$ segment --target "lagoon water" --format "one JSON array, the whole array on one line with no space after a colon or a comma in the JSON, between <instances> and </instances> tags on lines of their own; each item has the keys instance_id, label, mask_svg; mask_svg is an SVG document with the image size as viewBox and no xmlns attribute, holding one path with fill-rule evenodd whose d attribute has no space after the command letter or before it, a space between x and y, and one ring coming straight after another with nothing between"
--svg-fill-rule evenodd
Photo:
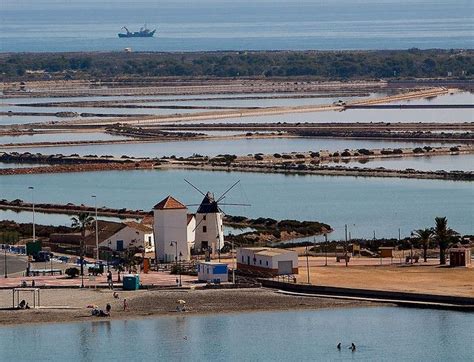
<instances>
[{"instance_id":1,"label":"lagoon water","mask_svg":"<svg viewBox=\"0 0 474 362\"><path fill-rule=\"evenodd\" d=\"M277 219L316 220L330 224L335 230L329 238L343 238L344 224L348 224L353 238L371 238L375 229L377 237L396 237L400 227L403 236L408 236L412 230L432 226L436 216L446 216L452 228L463 234L472 233L474 229L474 189L471 182L431 180L321 176L309 175L261 174L257 173L178 170L137 170L133 171L113 171L58 174L0 176L0 199L17 199L30 200L31 196L28 186L35 186L35 199L37 203L59 203L92 204L91 194L98 195L98 206L149 210L159 201L170 194L187 204L195 204L201 201L202 196L184 182L184 177L205 191L212 190L217 196L238 179L240 184L226 196L226 203L248 203L253 206L222 207L224 211L233 215L244 215L252 217L271 217ZM195 207L190 207L192 213Z\"/></svg>"},{"instance_id":2,"label":"lagoon water","mask_svg":"<svg viewBox=\"0 0 474 362\"><path fill-rule=\"evenodd\" d=\"M334 166L340 165L345 167L376 168L382 167L389 169L404 170L408 168L424 171L435 171L439 170L450 171L474 171L474 154L468 154L466 155L451 155L406 157L400 158L389 158L360 162L347 162L329 163L329 165Z\"/></svg>"},{"instance_id":3,"label":"lagoon water","mask_svg":"<svg viewBox=\"0 0 474 362\"><path fill-rule=\"evenodd\" d=\"M58 132L56 133L49 133L27 134L15 136L0 136L0 144L19 143L17 144L26 143L43 142L76 141L95 141L114 140L118 140L131 139L131 138L123 136L99 132L86 132L82 133L78 132Z\"/></svg>"},{"instance_id":4,"label":"lagoon water","mask_svg":"<svg viewBox=\"0 0 474 362\"><path fill-rule=\"evenodd\" d=\"M276 0L142 0L138 1L120 0L72 0L65 2L50 0L19 0L3 2L0 17L0 52L34 51L45 52L51 51L120 50L131 46L134 50L173 51L195 51L257 49L262 50L287 49L405 49L414 47L423 48L473 48L473 5L471 0L341 0L325 1L303 0L294 1ZM117 34L125 24L132 30L138 30L146 21L151 28L158 28L156 38L118 39Z\"/></svg>"},{"instance_id":5,"label":"lagoon water","mask_svg":"<svg viewBox=\"0 0 474 362\"><path fill-rule=\"evenodd\" d=\"M390 307L331 309L310 311L260 312L198 316L184 315L158 318L58 324L42 324L0 328L0 355L4 361L20 360L25 361L86 361L105 360L122 361L126 360L177 361L326 361L342 360L371 361L470 361L474 353L472 337L473 314L449 311L414 309ZM346 347L354 342L358 349L353 353ZM343 347L339 352L335 347L340 341Z\"/></svg>"},{"instance_id":6,"label":"lagoon water","mask_svg":"<svg viewBox=\"0 0 474 362\"><path fill-rule=\"evenodd\" d=\"M35 220L36 224L46 225L63 226L71 226L71 215L61 214L48 214L35 211ZM30 211L0 210L0 220L13 220L18 223L31 223L33 218L32 212ZM126 218L122 219L114 217L107 217L101 216L100 220L112 221L117 222L130 220L134 221L138 221L141 219L132 219ZM24 200L28 202L32 200Z\"/></svg>"},{"instance_id":7,"label":"lagoon water","mask_svg":"<svg viewBox=\"0 0 474 362\"><path fill-rule=\"evenodd\" d=\"M67 155L74 153L85 155L95 154L100 155L111 155L119 157L123 155L138 157L151 157L172 156L185 157L197 154L212 156L220 154L229 154L242 155L260 153L270 154L274 153L297 152L328 150L332 152L346 149L360 149L418 147L429 145L433 147L452 144L451 142L446 143L438 142L426 142L352 139L322 138L312 138L252 139L243 138L239 139L174 141L162 142L115 144L43 147L12 148L8 151L39 153L47 154L56 153Z\"/></svg>"},{"instance_id":8,"label":"lagoon water","mask_svg":"<svg viewBox=\"0 0 474 362\"><path fill-rule=\"evenodd\" d=\"M220 119L201 121L190 121L191 124L200 123L212 124L219 123L285 123L303 123L307 122L314 123L328 123L367 122L416 123L420 122L449 123L474 122L474 111L470 108L456 108L454 109L437 109L435 111L424 109L350 109L342 111L330 111L304 112L257 116L239 117Z\"/></svg>"}]
</instances>

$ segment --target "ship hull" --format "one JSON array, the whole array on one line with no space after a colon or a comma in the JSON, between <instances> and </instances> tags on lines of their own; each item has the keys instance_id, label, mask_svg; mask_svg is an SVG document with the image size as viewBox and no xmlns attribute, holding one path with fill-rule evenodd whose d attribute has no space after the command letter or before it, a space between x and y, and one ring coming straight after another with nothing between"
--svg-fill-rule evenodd
<instances>
[{"instance_id":1,"label":"ship hull","mask_svg":"<svg viewBox=\"0 0 474 362\"><path fill-rule=\"evenodd\" d=\"M120 38L150 38L154 36L155 32L155 30L152 31L148 33L136 33L138 32L132 33L119 33L118 36Z\"/></svg>"}]
</instances>

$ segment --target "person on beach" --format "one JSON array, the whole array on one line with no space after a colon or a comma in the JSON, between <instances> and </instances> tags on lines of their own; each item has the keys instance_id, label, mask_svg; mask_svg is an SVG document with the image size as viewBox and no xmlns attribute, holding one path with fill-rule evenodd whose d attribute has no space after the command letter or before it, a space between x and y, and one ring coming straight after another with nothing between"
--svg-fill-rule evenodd
<instances>
[{"instance_id":1,"label":"person on beach","mask_svg":"<svg viewBox=\"0 0 474 362\"><path fill-rule=\"evenodd\" d=\"M109 270L107 274L107 281L109 289L113 290L113 283L112 276L112 272Z\"/></svg>"},{"instance_id":2,"label":"person on beach","mask_svg":"<svg viewBox=\"0 0 474 362\"><path fill-rule=\"evenodd\" d=\"M127 311L128 309L128 304L127 299L124 299L123 302L123 311Z\"/></svg>"},{"instance_id":3,"label":"person on beach","mask_svg":"<svg viewBox=\"0 0 474 362\"><path fill-rule=\"evenodd\" d=\"M111 309L111 305L108 303L107 302L106 309L106 315L109 316L110 316Z\"/></svg>"}]
</instances>

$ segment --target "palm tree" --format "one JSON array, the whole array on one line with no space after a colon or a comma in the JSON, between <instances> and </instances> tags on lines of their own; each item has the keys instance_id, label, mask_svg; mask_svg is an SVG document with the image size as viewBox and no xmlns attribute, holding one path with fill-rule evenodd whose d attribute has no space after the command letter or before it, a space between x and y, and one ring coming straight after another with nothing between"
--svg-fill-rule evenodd
<instances>
[{"instance_id":1,"label":"palm tree","mask_svg":"<svg viewBox=\"0 0 474 362\"><path fill-rule=\"evenodd\" d=\"M423 249L423 254L424 262L427 262L427 250L433 234L433 230L429 228L425 228L427 229L423 229L415 230L413 234L419 241L422 245Z\"/></svg>"},{"instance_id":2,"label":"palm tree","mask_svg":"<svg viewBox=\"0 0 474 362\"><path fill-rule=\"evenodd\" d=\"M446 250L457 234L454 230L448 228L447 223L447 217L436 217L435 220L436 225L433 229L433 234L434 238L438 244L440 249L440 264L445 266L446 262Z\"/></svg>"},{"instance_id":3,"label":"palm tree","mask_svg":"<svg viewBox=\"0 0 474 362\"><path fill-rule=\"evenodd\" d=\"M84 274L84 267L83 263L84 259L84 248L85 236L86 230L92 226L94 219L89 213L85 212L81 212L75 217L71 218L72 223L72 227L80 230L81 234L80 252L81 270L81 276L85 275Z\"/></svg>"}]
</instances>

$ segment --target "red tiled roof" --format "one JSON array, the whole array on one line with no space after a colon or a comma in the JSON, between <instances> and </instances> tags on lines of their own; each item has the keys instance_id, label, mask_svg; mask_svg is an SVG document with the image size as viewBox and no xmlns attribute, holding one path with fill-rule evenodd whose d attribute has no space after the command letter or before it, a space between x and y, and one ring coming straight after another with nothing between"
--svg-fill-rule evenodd
<instances>
[{"instance_id":1,"label":"red tiled roof","mask_svg":"<svg viewBox=\"0 0 474 362\"><path fill-rule=\"evenodd\" d=\"M99 243L100 243L109 238L127 226L123 223L119 223L115 222L100 220L98 222L98 229L99 233L98 238ZM90 234L85 237L84 241L86 246L87 245L95 246L96 241L95 232L95 221L91 226L90 230Z\"/></svg>"},{"instance_id":2,"label":"red tiled roof","mask_svg":"<svg viewBox=\"0 0 474 362\"><path fill-rule=\"evenodd\" d=\"M154 224L154 219L153 215L149 215L145 216L141 221L141 224L146 225L150 225L150 226Z\"/></svg>"},{"instance_id":3,"label":"red tiled roof","mask_svg":"<svg viewBox=\"0 0 474 362\"><path fill-rule=\"evenodd\" d=\"M194 214L187 214L187 225L191 222L194 217Z\"/></svg>"},{"instance_id":4,"label":"red tiled roof","mask_svg":"<svg viewBox=\"0 0 474 362\"><path fill-rule=\"evenodd\" d=\"M177 200L171 196L169 196L154 206L154 209L187 209L187 207Z\"/></svg>"}]
</instances>

